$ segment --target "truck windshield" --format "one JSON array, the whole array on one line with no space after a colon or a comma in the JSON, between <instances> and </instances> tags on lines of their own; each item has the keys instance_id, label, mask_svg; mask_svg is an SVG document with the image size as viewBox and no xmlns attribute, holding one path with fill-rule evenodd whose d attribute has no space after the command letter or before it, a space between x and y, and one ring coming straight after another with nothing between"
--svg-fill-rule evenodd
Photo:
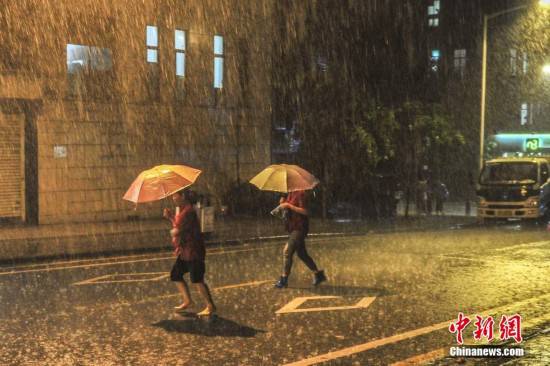
<instances>
[{"instance_id":1,"label":"truck windshield","mask_svg":"<svg viewBox=\"0 0 550 366\"><path fill-rule=\"evenodd\" d=\"M490 163L485 166L481 174L480 181L483 184L532 184L537 182L538 178L537 164L529 162L500 162L498 163Z\"/></svg>"}]
</instances>

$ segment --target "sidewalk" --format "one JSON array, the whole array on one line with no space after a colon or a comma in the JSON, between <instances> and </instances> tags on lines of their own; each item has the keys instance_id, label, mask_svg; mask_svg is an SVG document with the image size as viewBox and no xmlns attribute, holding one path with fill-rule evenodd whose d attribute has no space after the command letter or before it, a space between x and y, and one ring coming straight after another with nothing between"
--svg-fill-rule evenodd
<instances>
[{"instance_id":1,"label":"sidewalk","mask_svg":"<svg viewBox=\"0 0 550 366\"><path fill-rule=\"evenodd\" d=\"M0 226L0 264L16 261L26 261L39 258L53 258L122 253L133 253L141 251L171 249L169 233L170 224L167 220L154 220L103 222L80 224L62 224L31 226ZM414 207L409 212L410 218L399 217L392 220L365 220L361 221L345 220L325 220L313 218L310 223L310 236L363 234L374 231L395 230L409 230L445 227L455 224L475 221L475 217L453 216L414 216ZM221 217L216 219L214 232L207 236L207 245L228 245L244 242L274 240L284 240L286 234L281 221L271 216L261 218L231 217ZM452 213L460 211L457 207Z\"/></svg>"}]
</instances>

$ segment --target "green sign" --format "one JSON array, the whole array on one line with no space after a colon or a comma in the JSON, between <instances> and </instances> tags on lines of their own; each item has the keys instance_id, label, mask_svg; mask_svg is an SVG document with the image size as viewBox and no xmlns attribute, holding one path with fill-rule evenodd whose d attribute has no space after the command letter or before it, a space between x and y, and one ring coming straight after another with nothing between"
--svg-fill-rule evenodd
<instances>
[{"instance_id":1,"label":"green sign","mask_svg":"<svg viewBox=\"0 0 550 366\"><path fill-rule=\"evenodd\" d=\"M540 147L540 143L538 138L529 138L525 139L525 150L529 152L538 151Z\"/></svg>"}]
</instances>

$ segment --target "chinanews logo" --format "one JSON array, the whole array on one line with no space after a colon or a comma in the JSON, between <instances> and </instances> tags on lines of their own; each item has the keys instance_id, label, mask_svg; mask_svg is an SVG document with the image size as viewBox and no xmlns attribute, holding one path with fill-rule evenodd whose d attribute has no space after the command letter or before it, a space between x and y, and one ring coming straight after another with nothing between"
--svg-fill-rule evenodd
<instances>
[{"instance_id":1,"label":"chinanews logo","mask_svg":"<svg viewBox=\"0 0 550 366\"><path fill-rule=\"evenodd\" d=\"M523 341L521 329L522 318L520 314L508 315L502 315L498 324L498 336L494 333L495 327L495 320L491 315L485 318L480 315L475 315L475 319L471 319L460 312L457 319L450 324L448 330L455 335L457 344L461 347L451 347L449 351L450 356L455 357L516 357L523 356L524 352L523 348L516 348L500 347L505 342L515 342L515 344L519 344ZM466 346L464 338L465 332L469 325L473 325L474 329L472 333L473 341ZM480 347L479 342L485 341L484 347ZM490 345L493 341L498 342L498 345Z\"/></svg>"}]
</instances>

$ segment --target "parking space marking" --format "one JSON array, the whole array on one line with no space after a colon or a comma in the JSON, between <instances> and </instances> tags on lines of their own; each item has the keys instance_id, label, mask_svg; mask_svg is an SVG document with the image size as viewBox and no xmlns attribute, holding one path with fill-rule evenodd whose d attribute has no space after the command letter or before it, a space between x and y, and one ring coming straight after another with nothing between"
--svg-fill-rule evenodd
<instances>
[{"instance_id":1,"label":"parking space marking","mask_svg":"<svg viewBox=\"0 0 550 366\"><path fill-rule=\"evenodd\" d=\"M154 272L146 273L138 272L136 273L125 273L121 274L117 273L105 275L74 283L72 285L104 284L109 283L118 283L139 282L156 281L170 277L168 272ZM116 279L116 277L122 277L122 279ZM123 279L125 276L130 278Z\"/></svg>"},{"instance_id":2,"label":"parking space marking","mask_svg":"<svg viewBox=\"0 0 550 366\"><path fill-rule=\"evenodd\" d=\"M315 308L299 308L301 305L310 300L333 299L342 299L342 296L310 296L308 297L298 297L294 299L280 309L276 311L276 314L298 313L309 312L331 311L338 310L350 310L354 309L367 308L377 297L365 297L358 301L355 305L341 306L313 307Z\"/></svg>"},{"instance_id":3,"label":"parking space marking","mask_svg":"<svg viewBox=\"0 0 550 366\"><path fill-rule=\"evenodd\" d=\"M396 343L400 341L414 338L418 336L430 333L444 329L448 327L450 323L454 322L457 319L452 319L446 321L409 331L408 331L384 338L378 339L364 343L334 351L298 361L286 364L283 366L301 366L312 365L340 358L349 356L353 354L360 353L386 345ZM527 305L531 303L543 300L550 301L550 293L514 303L501 306L468 316L472 318L476 315L487 316L496 313L501 313L518 307Z\"/></svg>"}]
</instances>

